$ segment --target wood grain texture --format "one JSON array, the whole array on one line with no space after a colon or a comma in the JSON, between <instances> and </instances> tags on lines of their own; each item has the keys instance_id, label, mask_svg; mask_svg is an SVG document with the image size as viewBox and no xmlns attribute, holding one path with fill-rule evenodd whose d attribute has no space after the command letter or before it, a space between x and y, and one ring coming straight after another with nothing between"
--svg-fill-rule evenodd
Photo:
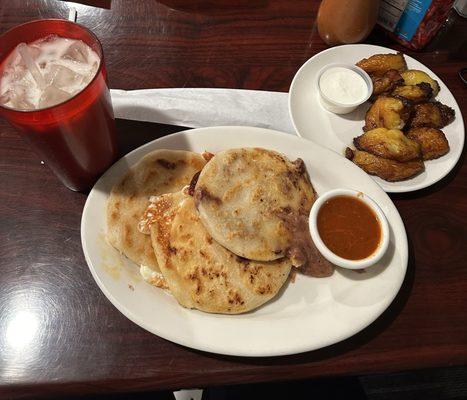
<instances>
[{"instance_id":1,"label":"wood grain texture","mask_svg":"<svg viewBox=\"0 0 467 400\"><path fill-rule=\"evenodd\" d=\"M467 277L465 270L467 255L467 169L463 157L453 172L435 186L412 194L392 196L406 226L410 248L409 270L401 292L387 311L367 329L346 341L318 351L288 357L253 359L219 356L186 349L148 333L128 320L116 310L98 289L85 263L80 240L80 221L86 195L72 192L62 186L18 134L4 122L0 123L0 398L75 393L99 393L184 388L337 375L361 374L466 364L467 356L467 334L464 320L467 313ZM318 1L253 0L245 1L121 1L101 2L106 8L77 5L78 21L93 30L103 43L111 88L127 89L165 87L223 87L287 91L294 73L305 60L325 48L314 28ZM466 40L460 36L453 49L447 46L421 53L407 52L432 69L450 88L465 114L467 110L466 90L456 73L467 61L458 51ZM65 2L31 0L0 2L0 33L20 23L37 18L68 16L68 6ZM118 120L122 154L154 138L182 129L177 127ZM401 49L376 32L366 41Z\"/></svg>"}]
</instances>

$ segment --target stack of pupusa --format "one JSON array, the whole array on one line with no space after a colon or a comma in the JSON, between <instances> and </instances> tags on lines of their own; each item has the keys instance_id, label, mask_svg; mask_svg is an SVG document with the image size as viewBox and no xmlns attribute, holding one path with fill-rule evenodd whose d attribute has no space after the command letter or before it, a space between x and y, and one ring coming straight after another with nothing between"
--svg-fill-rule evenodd
<instances>
[{"instance_id":1,"label":"stack of pupusa","mask_svg":"<svg viewBox=\"0 0 467 400\"><path fill-rule=\"evenodd\" d=\"M190 152L173 150L157 150L148 154L132 167L122 180L113 187L107 205L107 239L110 244L138 265L140 265L142 274L148 281L156 286L165 287L165 283L160 271L152 246L150 238L139 231L138 225L142 216L148 205L148 201L151 196L180 191L182 187L190 183L193 176L202 169L206 162L200 154Z\"/></svg>"},{"instance_id":2,"label":"stack of pupusa","mask_svg":"<svg viewBox=\"0 0 467 400\"><path fill-rule=\"evenodd\" d=\"M250 311L274 297L286 281L293 266L303 266L309 258L316 260L307 225L307 219L315 194L302 161L291 162L279 153L257 148L242 148L229 150L218 153L203 166L198 178L193 179L189 188L181 185L178 192L172 190L161 195L159 190L154 193L139 225L140 233L148 240L150 236L157 264L171 293L182 306L208 312L234 314ZM313 263L316 276L329 276L334 268L321 260ZM200 155L184 152L189 159ZM185 175L179 182L187 180Z\"/></svg>"}]
</instances>

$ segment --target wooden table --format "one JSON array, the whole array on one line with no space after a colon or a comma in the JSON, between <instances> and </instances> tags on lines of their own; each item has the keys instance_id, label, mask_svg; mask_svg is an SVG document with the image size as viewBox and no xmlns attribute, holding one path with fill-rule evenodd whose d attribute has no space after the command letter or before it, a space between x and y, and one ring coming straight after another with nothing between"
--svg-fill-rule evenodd
<instances>
[{"instance_id":1,"label":"wooden table","mask_svg":"<svg viewBox=\"0 0 467 400\"><path fill-rule=\"evenodd\" d=\"M467 303L467 168L463 158L449 176L434 186L412 194L391 196L404 220L409 238L410 258L407 277L400 293L388 310L372 325L352 338L322 350L287 357L258 359L228 357L195 351L170 343L139 328L116 310L99 290L88 269L82 253L80 238L80 218L86 195L72 192L62 186L40 159L10 126L0 120L0 397L57 393L101 393L182 388L339 375L352 375L464 364L467 359L466 307ZM297 0L177 1L119 1L96 1L102 8L77 5L78 21L93 30L103 42L111 87L126 89L169 87L220 87L288 91L292 77L303 62L326 47L316 33L315 24L318 2ZM464 23L456 39L436 50L419 53L407 52L431 68L448 85L465 114L467 110L466 90L457 75L459 69L466 66ZM26 21L47 17L68 17L68 6L64 1L11 0L0 5L0 32ZM127 121L117 121L123 153L140 144L181 128ZM367 41L401 49L376 32Z\"/></svg>"}]
</instances>

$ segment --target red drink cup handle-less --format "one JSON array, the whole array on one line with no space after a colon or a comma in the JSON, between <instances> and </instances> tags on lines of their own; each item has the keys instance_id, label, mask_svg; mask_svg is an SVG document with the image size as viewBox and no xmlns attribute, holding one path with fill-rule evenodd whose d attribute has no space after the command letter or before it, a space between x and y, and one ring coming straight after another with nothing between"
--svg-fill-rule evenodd
<instances>
[{"instance_id":1,"label":"red drink cup handle-less","mask_svg":"<svg viewBox=\"0 0 467 400\"><path fill-rule=\"evenodd\" d=\"M101 61L96 74L92 80L83 90L64 102L54 106L37 110L20 111L0 105L0 114L27 137L40 152L50 167L63 183L72 190L83 191L90 188L97 178L115 161L117 154L115 124L107 81L102 47L98 39L92 32L78 24L65 20L46 19L29 22L13 28L0 37L0 74L3 69L3 63L14 48L20 43L29 43L52 34L67 38L81 40L97 53Z\"/></svg>"}]
</instances>

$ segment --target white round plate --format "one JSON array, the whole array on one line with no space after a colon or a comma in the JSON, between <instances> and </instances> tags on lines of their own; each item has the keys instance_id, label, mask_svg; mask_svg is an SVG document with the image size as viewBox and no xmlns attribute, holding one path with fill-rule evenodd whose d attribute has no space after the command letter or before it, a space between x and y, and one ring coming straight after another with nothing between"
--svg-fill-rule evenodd
<instances>
[{"instance_id":1,"label":"white round plate","mask_svg":"<svg viewBox=\"0 0 467 400\"><path fill-rule=\"evenodd\" d=\"M96 184L89 195L83 211L81 229L82 244L87 263L95 280L108 299L128 318L145 329L163 338L182 345L209 352L241 356L273 356L297 353L317 349L346 339L369 325L387 308L397 294L406 273L408 251L405 229L397 209L383 190L360 169L344 158L311 142L292 135L264 129L245 127L211 127L181 132L160 138L129 153L109 169ZM277 297L257 310L241 315L217 315L182 308L171 295L144 282L139 276L138 267L105 242L106 219L106 204L111 188L119 181L129 168L146 154L156 149L176 149L217 152L225 149L253 146L276 150L293 159L300 157L304 160L311 179L318 194L331 189L345 187L362 191L374 199L386 214L391 230L390 248L379 265L369 268L365 274L338 268L332 277L320 279L298 275L294 283L288 283Z\"/></svg>"},{"instance_id":2,"label":"white round plate","mask_svg":"<svg viewBox=\"0 0 467 400\"><path fill-rule=\"evenodd\" d=\"M289 94L289 110L294 127L299 136L313 141L344 156L345 147L352 146L353 138L363 133L364 118L369 106L368 102L360 106L353 112L346 115L340 115L334 114L324 109L320 102L317 86L317 74L321 68L330 63L355 63L374 54L387 53L396 53L392 49L374 45L358 44L334 47L323 51L312 57L299 69L292 82ZM439 83L440 91L436 99L455 110L455 120L443 129L451 147L449 153L435 160L426 161L424 172L409 180L398 182L388 182L377 177L371 177L387 192L408 192L418 190L434 184L445 176L453 169L460 157L464 143L464 126L461 111L454 97L445 84L428 68L413 58L405 55L408 68L425 71Z\"/></svg>"}]
</instances>

